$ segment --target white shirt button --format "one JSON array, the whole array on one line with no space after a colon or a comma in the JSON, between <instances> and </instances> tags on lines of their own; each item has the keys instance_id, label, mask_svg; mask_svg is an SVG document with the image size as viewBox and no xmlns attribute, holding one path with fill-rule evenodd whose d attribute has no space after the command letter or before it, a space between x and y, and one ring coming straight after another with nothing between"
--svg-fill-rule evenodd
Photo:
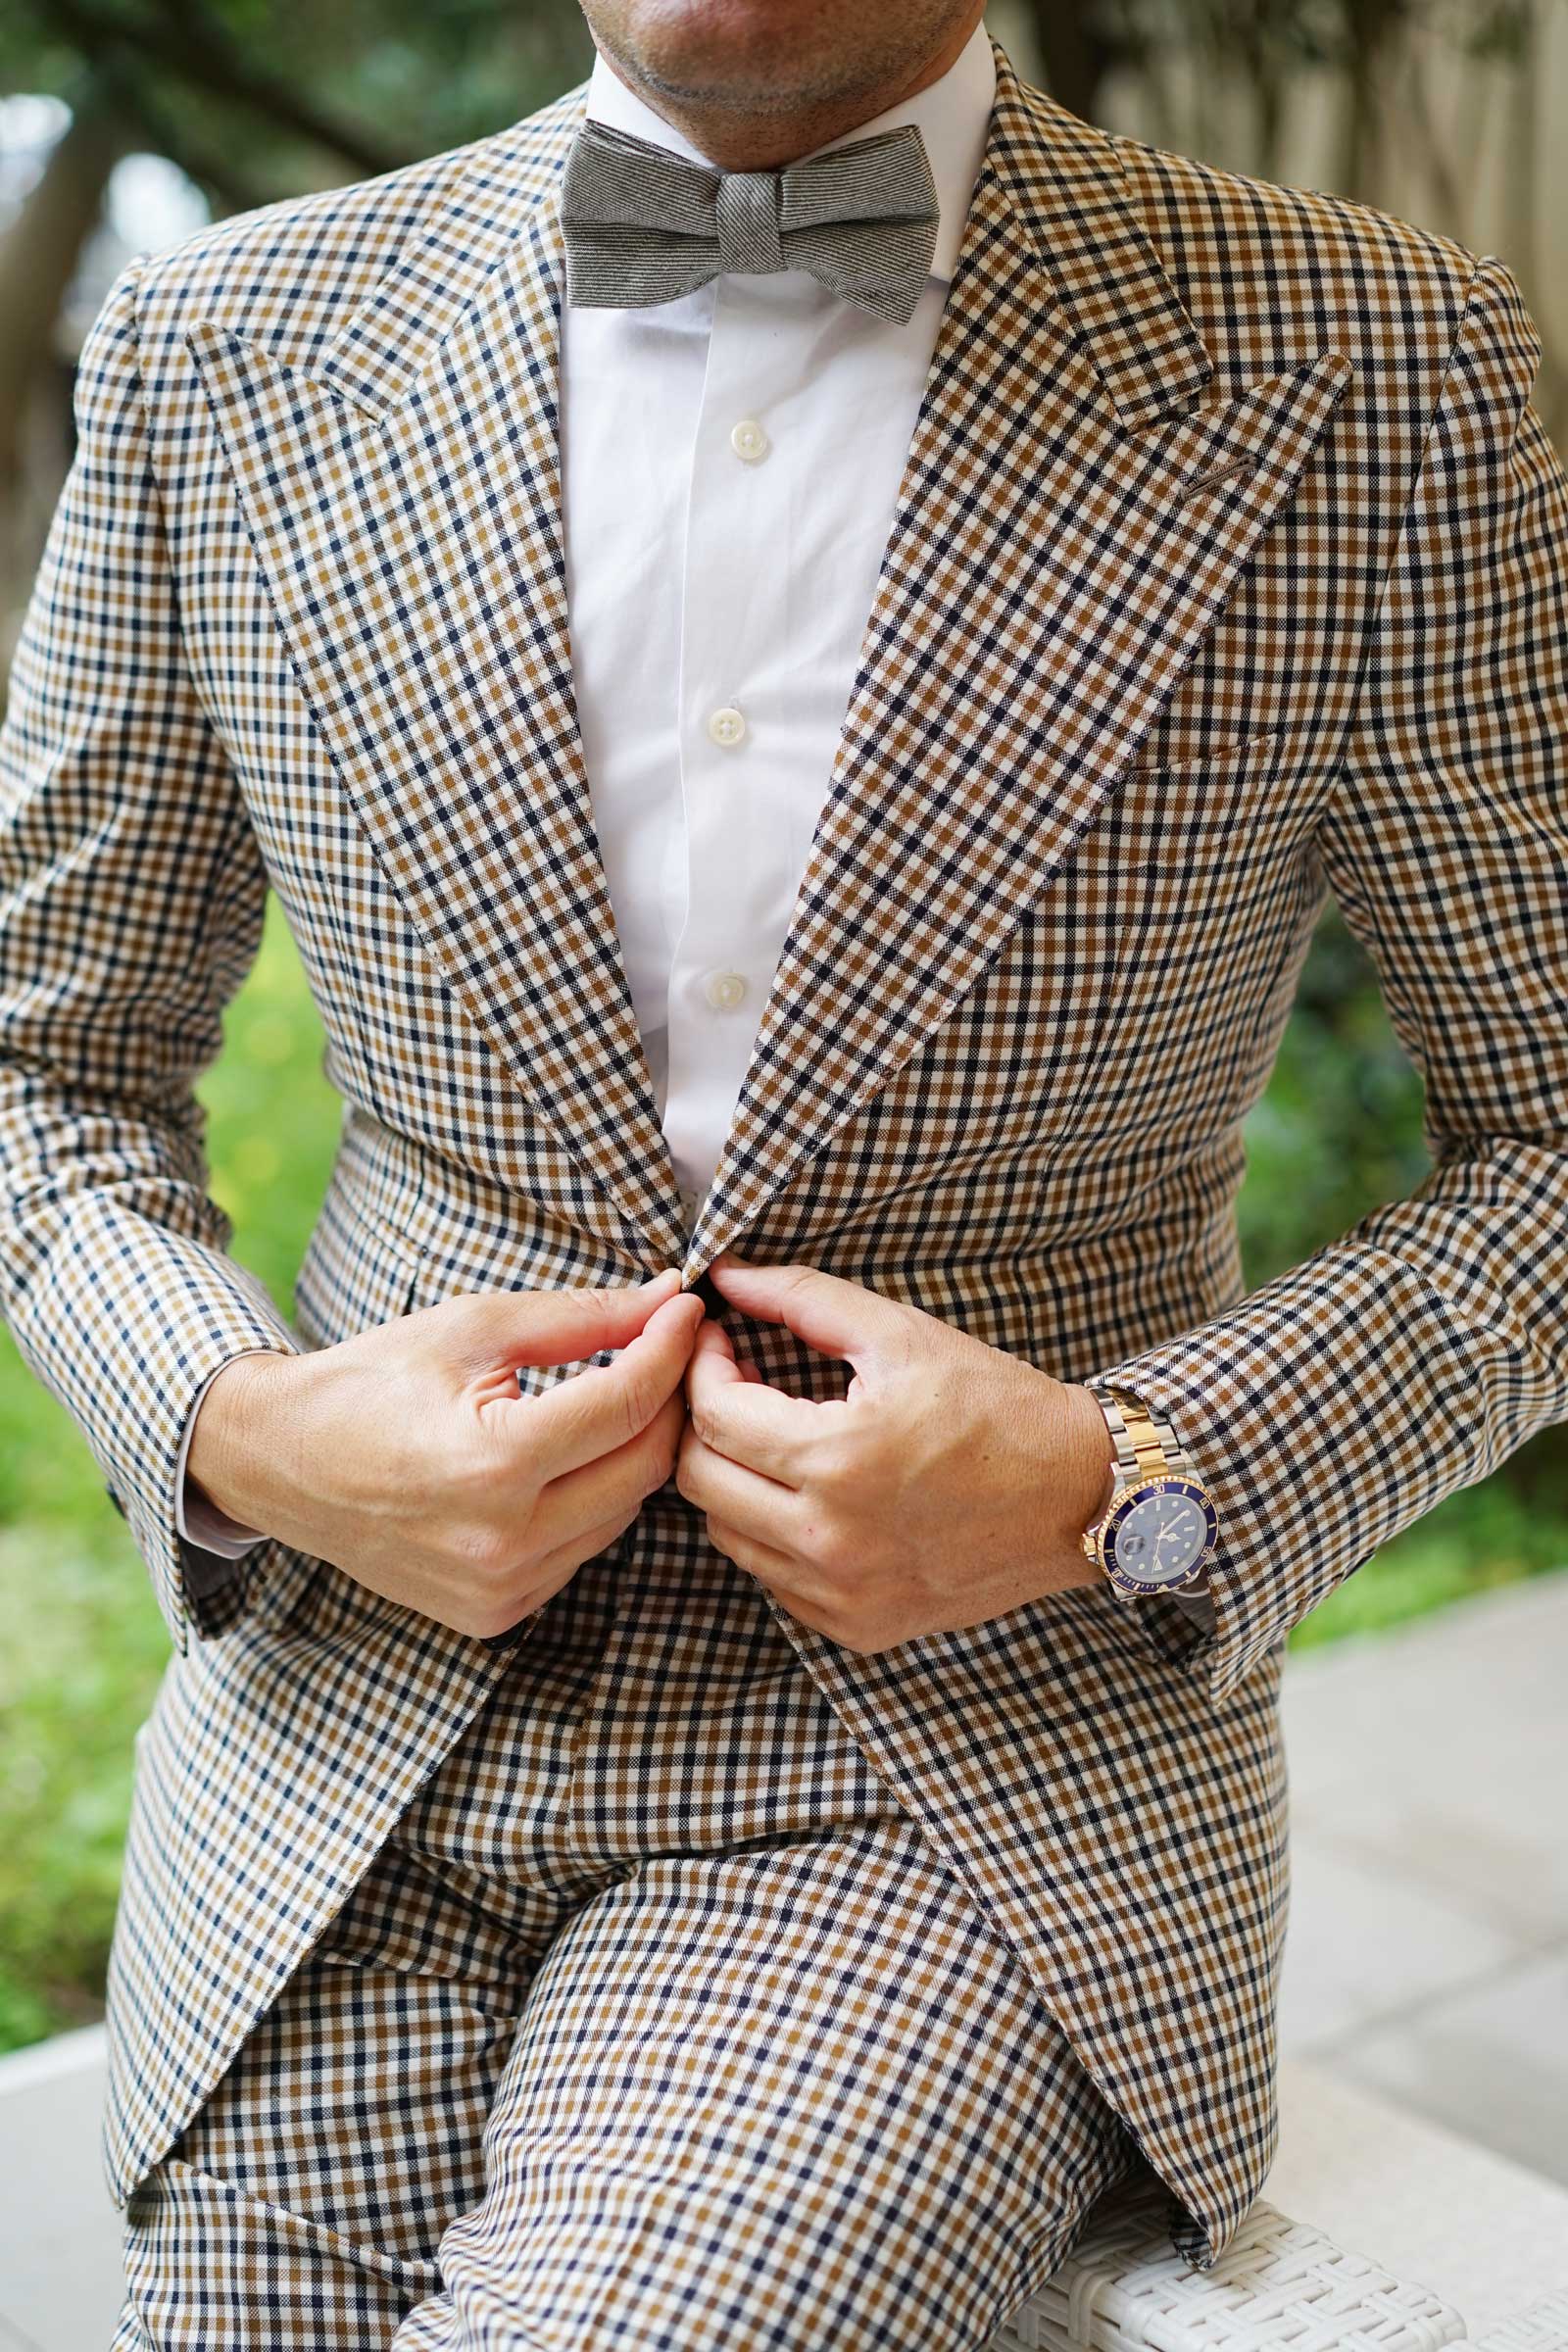
<instances>
[{"instance_id":1,"label":"white shirt button","mask_svg":"<svg viewBox=\"0 0 1568 2352\"><path fill-rule=\"evenodd\" d=\"M734 1009L742 1004L748 991L744 975L730 971L717 971L709 974L704 983L704 991L708 1004L715 1009Z\"/></svg>"},{"instance_id":2,"label":"white shirt button","mask_svg":"<svg viewBox=\"0 0 1568 2352\"><path fill-rule=\"evenodd\" d=\"M743 740L747 732L747 723L742 711L731 706L723 706L711 712L708 721L708 732L715 743L727 748L737 745Z\"/></svg>"},{"instance_id":3,"label":"white shirt button","mask_svg":"<svg viewBox=\"0 0 1568 2352\"><path fill-rule=\"evenodd\" d=\"M759 463L768 454L771 444L763 428L756 418L748 417L740 420L732 427L730 438L732 448L741 459L750 464Z\"/></svg>"},{"instance_id":4,"label":"white shirt button","mask_svg":"<svg viewBox=\"0 0 1568 2352\"><path fill-rule=\"evenodd\" d=\"M694 1224L697 1212L699 1197L695 1189L682 1189L678 1195L683 1217L689 1230Z\"/></svg>"}]
</instances>

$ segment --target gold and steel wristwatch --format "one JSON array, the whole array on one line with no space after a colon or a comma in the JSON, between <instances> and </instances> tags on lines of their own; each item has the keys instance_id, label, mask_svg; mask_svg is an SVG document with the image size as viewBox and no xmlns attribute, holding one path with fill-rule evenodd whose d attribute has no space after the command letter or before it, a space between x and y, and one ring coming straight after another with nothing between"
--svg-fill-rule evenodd
<instances>
[{"instance_id":1,"label":"gold and steel wristwatch","mask_svg":"<svg viewBox=\"0 0 1568 2352\"><path fill-rule=\"evenodd\" d=\"M1081 1537L1085 1556L1103 1569L1117 1589L1137 1595L1156 1591L1189 1591L1203 1585L1218 1544L1218 1515L1207 1490L1194 1476L1166 1416L1128 1391L1089 1382L1104 1416L1115 1452L1115 1483L1107 1506Z\"/></svg>"}]
</instances>

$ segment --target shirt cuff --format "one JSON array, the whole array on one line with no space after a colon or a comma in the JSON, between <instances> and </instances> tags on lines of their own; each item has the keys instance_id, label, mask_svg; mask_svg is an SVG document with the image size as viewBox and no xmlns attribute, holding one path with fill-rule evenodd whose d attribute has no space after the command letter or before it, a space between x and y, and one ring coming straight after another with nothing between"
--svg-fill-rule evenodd
<instances>
[{"instance_id":1,"label":"shirt cuff","mask_svg":"<svg viewBox=\"0 0 1568 2352\"><path fill-rule=\"evenodd\" d=\"M176 1533L202 1549L232 1560L267 1540L265 1533L248 1528L227 1515L186 1484L186 1462L197 1414L211 1381L224 1366L220 1364L210 1373L196 1394L186 1417L174 1474Z\"/></svg>"}]
</instances>

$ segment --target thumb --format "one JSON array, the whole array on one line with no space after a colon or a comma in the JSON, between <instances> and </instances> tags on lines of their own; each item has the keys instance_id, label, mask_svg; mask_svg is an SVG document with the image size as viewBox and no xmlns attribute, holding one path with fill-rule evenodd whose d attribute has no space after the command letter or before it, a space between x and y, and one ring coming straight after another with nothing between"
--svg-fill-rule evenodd
<instances>
[{"instance_id":1,"label":"thumb","mask_svg":"<svg viewBox=\"0 0 1568 2352\"><path fill-rule=\"evenodd\" d=\"M482 1345L501 1362L545 1365L575 1362L601 1351L626 1348L641 1332L657 1308L679 1292L680 1270L667 1267L650 1281L631 1286L544 1289L480 1295L473 1303L481 1308Z\"/></svg>"},{"instance_id":2,"label":"thumb","mask_svg":"<svg viewBox=\"0 0 1568 2352\"><path fill-rule=\"evenodd\" d=\"M869 1358L906 1318L903 1304L861 1285L804 1264L764 1265L743 1262L727 1252L714 1259L707 1270L720 1295L744 1314L783 1325L813 1348L857 1362Z\"/></svg>"}]
</instances>

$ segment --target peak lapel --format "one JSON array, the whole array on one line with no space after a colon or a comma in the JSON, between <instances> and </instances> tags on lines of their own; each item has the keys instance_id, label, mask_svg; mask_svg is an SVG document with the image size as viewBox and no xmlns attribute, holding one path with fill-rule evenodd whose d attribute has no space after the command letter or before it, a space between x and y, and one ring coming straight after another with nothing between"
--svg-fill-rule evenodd
<instances>
[{"instance_id":1,"label":"peak lapel","mask_svg":"<svg viewBox=\"0 0 1568 2352\"><path fill-rule=\"evenodd\" d=\"M907 1059L975 983L1099 810L1298 478L1353 369L1332 350L1218 403L1200 406L1214 364L1152 247L1110 142L1091 125L1022 85L997 47L998 91L988 143L925 386L829 788L722 1156L685 1261L692 1281L813 1152Z\"/></svg>"},{"instance_id":2,"label":"peak lapel","mask_svg":"<svg viewBox=\"0 0 1568 2352\"><path fill-rule=\"evenodd\" d=\"M594 828L571 686L558 443L559 309L564 279L557 200L559 172L582 104L578 95L486 146L307 371L277 360L214 319L187 334L297 677L383 868L448 985L604 1195L606 1236L667 1262L683 1245L677 1187L631 1002Z\"/></svg>"}]
</instances>

